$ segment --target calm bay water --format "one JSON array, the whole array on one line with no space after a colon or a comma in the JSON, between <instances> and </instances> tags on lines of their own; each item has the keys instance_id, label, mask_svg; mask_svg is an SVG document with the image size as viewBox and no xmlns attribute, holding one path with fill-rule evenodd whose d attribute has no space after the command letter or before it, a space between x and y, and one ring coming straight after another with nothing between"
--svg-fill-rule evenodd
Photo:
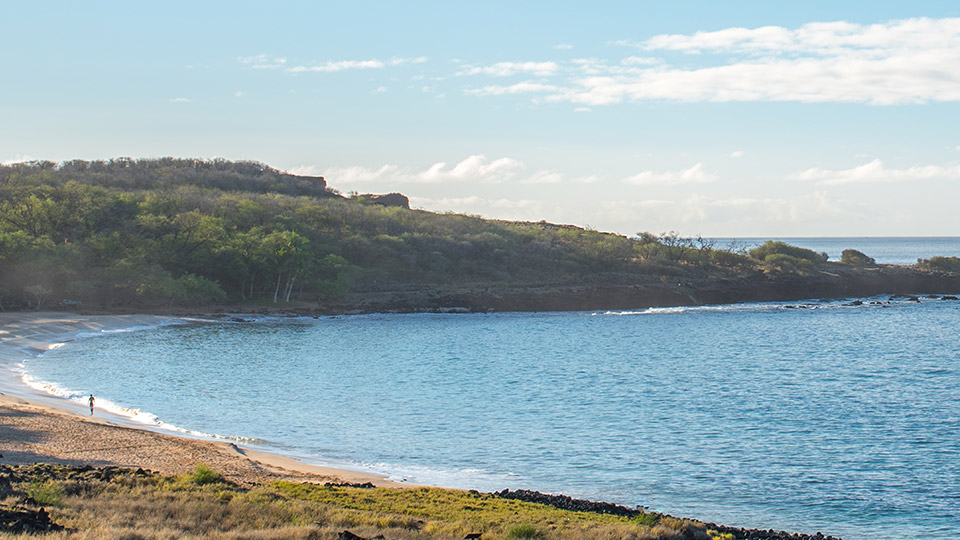
<instances>
[{"instance_id":1,"label":"calm bay water","mask_svg":"<svg viewBox=\"0 0 960 540\"><path fill-rule=\"evenodd\" d=\"M849 538L957 538L960 526L960 301L928 299L855 307L834 303L818 304L815 309L793 309L779 303L616 312L447 315L373 315L233 323L198 323L80 340L25 363L30 377L55 382L61 394L94 392L101 401L151 412L163 421L194 430L256 439L271 449L315 460L334 460L416 482L477 489L529 488L627 504L734 525L822 532Z\"/></svg>"}]
</instances>

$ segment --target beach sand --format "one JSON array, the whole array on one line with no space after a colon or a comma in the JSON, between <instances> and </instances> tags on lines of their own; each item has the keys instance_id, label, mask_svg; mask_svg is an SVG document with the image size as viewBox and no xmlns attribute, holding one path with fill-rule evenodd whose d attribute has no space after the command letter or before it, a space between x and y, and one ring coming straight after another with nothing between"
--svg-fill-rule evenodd
<instances>
[{"instance_id":1,"label":"beach sand","mask_svg":"<svg viewBox=\"0 0 960 540\"><path fill-rule=\"evenodd\" d=\"M206 464L234 482L248 484L279 480L364 483L369 482L381 487L416 487L411 484L394 482L378 475L307 464L294 459L231 443L171 435L136 426L131 420L98 411L92 418L85 408L68 400L42 394L25 385L13 369L21 360L38 354L57 344L75 339L79 332L113 331L136 327L159 325L172 318L152 315L119 315L85 316L56 313L0 313L0 456L0 464L16 465L43 462L99 466L118 466L147 469L167 474L189 473L200 463Z\"/></svg>"}]
</instances>

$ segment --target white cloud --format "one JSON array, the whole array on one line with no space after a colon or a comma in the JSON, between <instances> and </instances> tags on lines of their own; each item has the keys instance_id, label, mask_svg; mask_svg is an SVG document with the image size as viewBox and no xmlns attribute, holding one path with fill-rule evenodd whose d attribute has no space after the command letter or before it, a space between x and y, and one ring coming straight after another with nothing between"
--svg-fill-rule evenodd
<instances>
[{"instance_id":1,"label":"white cloud","mask_svg":"<svg viewBox=\"0 0 960 540\"><path fill-rule=\"evenodd\" d=\"M473 215L479 215L497 219L525 220L534 219L530 216L541 216L545 213L541 202L533 200L499 198L501 199L489 199L477 196L446 198L432 198L411 196L411 206L432 211L449 211Z\"/></svg>"},{"instance_id":2,"label":"white cloud","mask_svg":"<svg viewBox=\"0 0 960 540\"><path fill-rule=\"evenodd\" d=\"M564 176L558 172L545 170L539 170L534 173L528 178L522 181L521 183L528 184L558 184L564 182Z\"/></svg>"},{"instance_id":3,"label":"white cloud","mask_svg":"<svg viewBox=\"0 0 960 540\"><path fill-rule=\"evenodd\" d=\"M571 183L588 184L600 181L597 175L569 178L560 172L542 169L534 172L528 176L520 175L526 166L520 161L506 157L490 159L481 154L474 154L453 165L443 161L437 162L424 169L418 169L389 164L378 167L351 166L322 169L314 165L302 165L287 169L290 174L313 176L324 176L331 185L366 184L372 183L391 184L426 184L430 183L489 184L511 181L521 184L550 184Z\"/></svg>"},{"instance_id":4,"label":"white cloud","mask_svg":"<svg viewBox=\"0 0 960 540\"><path fill-rule=\"evenodd\" d=\"M657 65L663 63L663 60L658 58L646 57L631 56L621 60L621 64L626 65L644 65L648 66L653 65Z\"/></svg>"},{"instance_id":5,"label":"white cloud","mask_svg":"<svg viewBox=\"0 0 960 540\"><path fill-rule=\"evenodd\" d=\"M349 70L378 69L390 66L398 66L412 64L421 64L427 62L428 58L424 56L412 57L393 57L386 61L382 61L377 59L328 61L323 63L310 65L302 64L286 68L287 58L276 58L271 61L263 55L252 57L243 57L238 60L254 68L275 68L284 67L286 72L297 73L313 72L318 73L331 73Z\"/></svg>"},{"instance_id":6,"label":"white cloud","mask_svg":"<svg viewBox=\"0 0 960 540\"><path fill-rule=\"evenodd\" d=\"M322 173L329 183L337 185L378 182L401 183L442 183L446 182L483 183L499 183L514 178L524 165L519 161L507 157L491 160L479 153L468 157L451 167L447 162L438 162L423 170L415 170L392 165L384 165L378 168L355 166L325 169ZM316 169L302 166L289 170L310 170L313 175Z\"/></svg>"},{"instance_id":7,"label":"white cloud","mask_svg":"<svg viewBox=\"0 0 960 540\"><path fill-rule=\"evenodd\" d=\"M715 181L718 175L704 171L702 163L698 163L689 168L677 171L666 171L662 172L646 171L634 175L623 180L624 183L640 185L671 185L697 183L707 183Z\"/></svg>"},{"instance_id":8,"label":"white cloud","mask_svg":"<svg viewBox=\"0 0 960 540\"><path fill-rule=\"evenodd\" d=\"M387 87L381 85L372 92L376 94L380 94L384 93L388 91Z\"/></svg>"},{"instance_id":9,"label":"white cloud","mask_svg":"<svg viewBox=\"0 0 960 540\"><path fill-rule=\"evenodd\" d=\"M427 62L428 58L424 56L418 56L420 57L406 58L396 57L392 58L388 61L389 65L393 66L397 66L407 64L419 64Z\"/></svg>"},{"instance_id":10,"label":"white cloud","mask_svg":"<svg viewBox=\"0 0 960 540\"><path fill-rule=\"evenodd\" d=\"M253 69L276 69L284 67L287 62L287 59L283 57L272 57L272 58L265 54L259 54L259 55L239 57L237 60L241 63Z\"/></svg>"},{"instance_id":11,"label":"white cloud","mask_svg":"<svg viewBox=\"0 0 960 540\"><path fill-rule=\"evenodd\" d=\"M954 40L960 35L960 19L949 18L935 19L922 17L868 25L861 25L844 21L816 22L805 24L796 29L773 26L754 28L729 28L712 32L698 32L692 35L658 35L638 45L644 50L668 50L698 54L704 52L768 54L784 55L788 54L834 56L855 51L864 52L870 55L883 56L885 52L905 49L926 50L956 46L945 43L943 39Z\"/></svg>"},{"instance_id":12,"label":"white cloud","mask_svg":"<svg viewBox=\"0 0 960 540\"><path fill-rule=\"evenodd\" d=\"M591 111L593 110L588 107L578 107L574 109L575 114L576 113L582 113L593 112Z\"/></svg>"},{"instance_id":13,"label":"white cloud","mask_svg":"<svg viewBox=\"0 0 960 540\"><path fill-rule=\"evenodd\" d=\"M960 165L946 167L934 165L916 166L905 169L887 169L879 158L862 165L847 170L827 170L819 168L812 168L790 175L789 179L804 181L812 181L822 184L882 183L909 182L927 180L960 180Z\"/></svg>"},{"instance_id":14,"label":"white cloud","mask_svg":"<svg viewBox=\"0 0 960 540\"><path fill-rule=\"evenodd\" d=\"M560 44L554 45L553 49L562 50L569 50L574 48L572 44L562 43Z\"/></svg>"},{"instance_id":15,"label":"white cloud","mask_svg":"<svg viewBox=\"0 0 960 540\"><path fill-rule=\"evenodd\" d=\"M5 165L12 165L12 164L29 162L35 160L30 156L25 154L17 154L13 157L2 161L0 164Z\"/></svg>"},{"instance_id":16,"label":"white cloud","mask_svg":"<svg viewBox=\"0 0 960 540\"><path fill-rule=\"evenodd\" d=\"M600 179L598 175L587 175L589 176L578 177L571 179L571 183L589 184L597 183Z\"/></svg>"},{"instance_id":17,"label":"white cloud","mask_svg":"<svg viewBox=\"0 0 960 540\"><path fill-rule=\"evenodd\" d=\"M643 50L644 56L628 56L616 62L594 58L570 59L570 70L551 62L507 62L485 67L464 66L459 74L502 76L517 74L522 66L537 76L570 75L562 81L550 81L559 88L544 100L548 102L569 102L585 105L607 105L634 101L661 100L683 102L746 102L859 103L880 106L960 101L960 72L953 67L960 64L960 18L916 18L864 25L842 21L810 23L794 28L771 26L755 28L728 28L716 31L656 36L642 42L617 42ZM688 54L682 66L668 61L677 53Z\"/></svg>"},{"instance_id":18,"label":"white cloud","mask_svg":"<svg viewBox=\"0 0 960 540\"><path fill-rule=\"evenodd\" d=\"M499 85L491 85L476 89L468 89L464 91L465 94L483 96L493 96L510 95L535 92L550 92L558 90L556 86L532 82L530 81L526 81L507 86Z\"/></svg>"},{"instance_id":19,"label":"white cloud","mask_svg":"<svg viewBox=\"0 0 960 540\"><path fill-rule=\"evenodd\" d=\"M346 70L375 69L383 68L386 65L381 60L370 59L372 60L352 60L330 61L322 64L309 66L305 65L300 65L289 68L286 71L294 73L309 72L320 72L324 73L337 72Z\"/></svg>"},{"instance_id":20,"label":"white cloud","mask_svg":"<svg viewBox=\"0 0 960 540\"><path fill-rule=\"evenodd\" d=\"M601 59L590 57L592 58L579 58L571 60L571 63L575 65L582 73L589 75L595 75L603 73L607 73L610 69L608 65L607 61Z\"/></svg>"},{"instance_id":21,"label":"white cloud","mask_svg":"<svg viewBox=\"0 0 960 540\"><path fill-rule=\"evenodd\" d=\"M320 169L314 165L301 165L286 169L285 173L286 172L293 175L304 176L322 176Z\"/></svg>"},{"instance_id":22,"label":"white cloud","mask_svg":"<svg viewBox=\"0 0 960 540\"><path fill-rule=\"evenodd\" d=\"M832 198L827 192L818 191L812 194L793 197L733 197L715 198L695 193L679 199L633 200L610 201L603 205L603 212L608 219L625 223L637 223L638 214L648 223L677 228L696 234L699 227L708 226L714 229L720 227L742 230L775 230L782 224L809 223L820 223L825 219L847 218L859 216L865 209L865 203ZM639 227L660 230L657 225L641 225Z\"/></svg>"},{"instance_id":23,"label":"white cloud","mask_svg":"<svg viewBox=\"0 0 960 540\"><path fill-rule=\"evenodd\" d=\"M500 77L512 76L518 74L531 74L543 77L550 76L557 72L559 66L554 62L501 62L488 66L463 66L457 75L484 75Z\"/></svg>"},{"instance_id":24,"label":"white cloud","mask_svg":"<svg viewBox=\"0 0 960 540\"><path fill-rule=\"evenodd\" d=\"M743 157L744 153L743 151L733 151L730 155L731 158L739 158Z\"/></svg>"},{"instance_id":25,"label":"white cloud","mask_svg":"<svg viewBox=\"0 0 960 540\"><path fill-rule=\"evenodd\" d=\"M189 103L193 101L193 99L182 97L178 97L170 100L171 103Z\"/></svg>"},{"instance_id":26,"label":"white cloud","mask_svg":"<svg viewBox=\"0 0 960 540\"><path fill-rule=\"evenodd\" d=\"M476 154L465 159L448 170L446 162L437 162L426 171L418 175L419 181L428 182L462 181L479 182L498 182L506 180L514 176L518 170L523 168L523 163L510 158L501 158L491 161L481 154Z\"/></svg>"}]
</instances>

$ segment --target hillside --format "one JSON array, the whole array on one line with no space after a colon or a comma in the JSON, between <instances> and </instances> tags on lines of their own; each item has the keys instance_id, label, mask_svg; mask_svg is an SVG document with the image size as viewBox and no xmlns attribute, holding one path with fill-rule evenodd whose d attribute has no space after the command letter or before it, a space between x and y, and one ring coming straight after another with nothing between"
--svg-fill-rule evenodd
<instances>
[{"instance_id":1,"label":"hillside","mask_svg":"<svg viewBox=\"0 0 960 540\"><path fill-rule=\"evenodd\" d=\"M674 234L626 236L543 222L512 222L408 209L405 197L365 195L346 198L328 187L323 178L290 175L256 162L187 159L123 160L42 162L0 166L0 309L31 309L60 306L99 310L256 305L271 309L290 305L316 312L466 308L473 310L595 309L893 293L954 293L960 290L960 280L947 258L925 267L874 266L868 258L833 263L808 250L777 244L748 252Z\"/></svg>"}]
</instances>

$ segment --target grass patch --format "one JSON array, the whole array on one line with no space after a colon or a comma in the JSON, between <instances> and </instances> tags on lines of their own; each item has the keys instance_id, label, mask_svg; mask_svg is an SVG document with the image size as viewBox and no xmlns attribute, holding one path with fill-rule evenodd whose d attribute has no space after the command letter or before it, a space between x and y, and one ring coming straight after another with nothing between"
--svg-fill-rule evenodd
<instances>
[{"instance_id":1,"label":"grass patch","mask_svg":"<svg viewBox=\"0 0 960 540\"><path fill-rule=\"evenodd\" d=\"M10 468L16 494L28 494L47 508L53 521L69 530L37 536L41 538L76 539L120 538L149 540L214 538L226 540L333 539L346 529L366 539L381 535L392 540L459 538L478 533L489 539L631 538L637 540L665 540L686 538L692 529L700 534L693 537L707 539L705 528L697 522L645 513L633 518L563 510L551 506L501 498L490 494L434 488L398 489L367 489L281 482L246 489L225 481L216 471L200 465L191 473L173 477L114 469L109 475L100 470L50 465ZM0 531L0 540L14 537Z\"/></svg>"},{"instance_id":2,"label":"grass patch","mask_svg":"<svg viewBox=\"0 0 960 540\"><path fill-rule=\"evenodd\" d=\"M204 464L198 464L193 472L184 475L184 480L191 483L201 486L219 483L223 483L224 479L220 474L210 467Z\"/></svg>"},{"instance_id":3,"label":"grass patch","mask_svg":"<svg viewBox=\"0 0 960 540\"><path fill-rule=\"evenodd\" d=\"M50 480L41 480L37 479L32 481L27 485L26 492L27 496L33 499L39 506L46 506L61 507L66 493L64 487L58 482Z\"/></svg>"},{"instance_id":4,"label":"grass patch","mask_svg":"<svg viewBox=\"0 0 960 540\"><path fill-rule=\"evenodd\" d=\"M508 539L535 539L544 538L545 534L535 526L531 524L518 524L520 525L515 525L509 528L505 537Z\"/></svg>"},{"instance_id":5,"label":"grass patch","mask_svg":"<svg viewBox=\"0 0 960 540\"><path fill-rule=\"evenodd\" d=\"M635 516L631 518L631 522L641 525L652 526L657 524L660 520L661 515L654 512L644 512Z\"/></svg>"}]
</instances>

